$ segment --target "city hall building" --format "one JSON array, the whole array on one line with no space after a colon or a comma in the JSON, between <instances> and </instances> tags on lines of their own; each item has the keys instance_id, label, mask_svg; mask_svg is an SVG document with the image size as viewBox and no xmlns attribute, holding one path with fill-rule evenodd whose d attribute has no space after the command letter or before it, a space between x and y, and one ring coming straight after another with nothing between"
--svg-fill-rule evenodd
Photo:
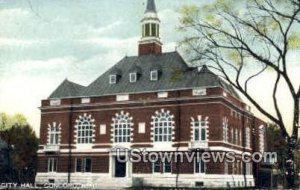
<instances>
[{"instance_id":1,"label":"city hall building","mask_svg":"<svg viewBox=\"0 0 300 190\"><path fill-rule=\"evenodd\" d=\"M235 187L254 186L258 165L250 163L241 163L241 156L243 152L248 152L249 157L255 151L263 152L265 148L264 123L252 114L249 107L241 99L235 89L216 75L207 67L192 67L184 60L178 52L162 52L162 44L160 40L160 20L157 13L154 0L148 0L144 16L141 21L142 29L142 36L138 44L138 56L127 56L114 65L87 87L66 80L52 93L48 99L42 100L41 111L40 146L38 153L38 169L36 179L36 184L53 183L69 183L92 184L105 188L129 187L138 185L149 186L182 187ZM162 161L162 157L152 162L121 162L118 158L118 149L123 150L120 157L127 158L131 150L141 149L149 153L165 152L169 154L174 153L180 153L207 152L211 153L222 152L234 152L235 162L207 162L195 159L191 161L185 157L182 163L176 162L174 157L169 161Z\"/></svg>"}]
</instances>

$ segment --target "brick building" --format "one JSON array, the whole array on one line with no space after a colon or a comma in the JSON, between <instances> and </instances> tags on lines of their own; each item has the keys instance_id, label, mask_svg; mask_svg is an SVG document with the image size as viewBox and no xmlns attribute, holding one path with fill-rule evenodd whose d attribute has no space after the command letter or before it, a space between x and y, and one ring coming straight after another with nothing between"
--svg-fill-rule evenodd
<instances>
[{"instance_id":1,"label":"brick building","mask_svg":"<svg viewBox=\"0 0 300 190\"><path fill-rule=\"evenodd\" d=\"M246 151L250 157L254 148L264 152L265 140L264 133L253 135L252 131L263 131L265 124L254 117L249 108L241 99L233 88L204 66L200 68L192 67L185 62L178 52L163 53L159 35L160 21L157 14L154 0L148 0L144 17L141 22L142 26L142 36L138 46L138 56L125 57L87 87L66 80L52 93L48 99L42 100L41 113L40 146L38 153L38 171L36 179L37 183L53 182L58 183L78 183L99 185L104 188L120 186L127 187L138 184L148 186L188 187L203 186L209 187L244 186L254 186L253 168L252 163L241 163L241 154ZM183 163L175 162L175 156L169 161L163 162L161 157L154 162L132 162L128 161L124 163L117 159L117 148L122 150L121 157L128 158L130 150L136 149L146 150L148 154L162 151L168 154L177 153L186 153L190 155L194 152L235 152L236 162L206 162L194 159L189 162L185 156Z\"/></svg>"}]
</instances>

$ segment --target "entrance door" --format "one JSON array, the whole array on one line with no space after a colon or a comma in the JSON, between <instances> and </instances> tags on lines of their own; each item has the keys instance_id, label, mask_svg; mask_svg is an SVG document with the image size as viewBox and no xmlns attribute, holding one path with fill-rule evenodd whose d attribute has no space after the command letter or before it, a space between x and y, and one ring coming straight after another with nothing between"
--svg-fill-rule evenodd
<instances>
[{"instance_id":1,"label":"entrance door","mask_svg":"<svg viewBox=\"0 0 300 190\"><path fill-rule=\"evenodd\" d=\"M126 162L120 162L116 156L115 158L115 177L126 177ZM120 160L125 160L125 157L120 157Z\"/></svg>"}]
</instances>

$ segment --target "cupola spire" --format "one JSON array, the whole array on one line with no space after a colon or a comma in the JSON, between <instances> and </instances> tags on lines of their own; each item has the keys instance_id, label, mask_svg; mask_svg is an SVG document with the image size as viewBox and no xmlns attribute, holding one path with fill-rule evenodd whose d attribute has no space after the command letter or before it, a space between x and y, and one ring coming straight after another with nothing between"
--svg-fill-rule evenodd
<instances>
[{"instance_id":1,"label":"cupola spire","mask_svg":"<svg viewBox=\"0 0 300 190\"><path fill-rule=\"evenodd\" d=\"M147 5L145 13L148 12L152 12L156 13L157 12L156 9L155 1L153 0L148 0L147 3Z\"/></svg>"},{"instance_id":2,"label":"cupola spire","mask_svg":"<svg viewBox=\"0 0 300 190\"><path fill-rule=\"evenodd\" d=\"M147 4L143 19L141 20L142 28L142 37L140 41L139 42L139 55L158 54L162 53L162 43L160 42L160 38L159 34L160 30L160 21L157 14L157 8L156 10L155 0L147 0Z\"/></svg>"}]
</instances>

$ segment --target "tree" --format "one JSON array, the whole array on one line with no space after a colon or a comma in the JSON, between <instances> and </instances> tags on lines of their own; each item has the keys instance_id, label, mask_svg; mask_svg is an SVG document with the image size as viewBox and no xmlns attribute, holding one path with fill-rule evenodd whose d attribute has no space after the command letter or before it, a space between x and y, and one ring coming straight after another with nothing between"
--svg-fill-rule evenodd
<instances>
[{"instance_id":1,"label":"tree","mask_svg":"<svg viewBox=\"0 0 300 190\"><path fill-rule=\"evenodd\" d=\"M0 138L5 141L8 145L9 151L9 170L6 174L8 179L22 183L29 182L34 182L36 167L37 169L37 160L38 140L34 131L27 123L26 118L22 114L18 114L13 116L10 116L6 114L1 114L2 122L0 133Z\"/></svg>"},{"instance_id":2,"label":"tree","mask_svg":"<svg viewBox=\"0 0 300 190\"><path fill-rule=\"evenodd\" d=\"M300 48L300 40L297 28L300 23L300 0L242 0L238 1L230 0L216 0L212 3L201 7L195 5L187 6L183 6L180 10L181 15L179 30L186 33L186 38L182 42L182 47L184 48L194 64L206 64L212 69L221 77L234 87L259 111L264 115L272 122L279 126L282 137L286 140L288 153L286 162L287 176L288 185L293 186L295 177L294 164L294 151L296 147L298 137L299 117L299 102L300 92L299 81L293 81L289 74L290 65L288 59L291 51ZM274 84L270 93L270 99L274 107L274 111L263 106L255 96L249 90L250 83L258 79L268 72L272 72L277 76L273 80ZM282 84L288 91L288 99L290 98L293 103L292 110L292 124L288 124L283 115L284 111L280 105L278 96L278 92ZM293 130L290 134L288 131L288 126Z\"/></svg>"},{"instance_id":3,"label":"tree","mask_svg":"<svg viewBox=\"0 0 300 190\"><path fill-rule=\"evenodd\" d=\"M266 132L268 151L277 153L277 164L278 168L281 172L282 175L284 175L285 171L285 163L284 165L287 155L287 148L286 150L287 144L284 138L282 136L280 130L277 125L269 125L266 131Z\"/></svg>"}]
</instances>

